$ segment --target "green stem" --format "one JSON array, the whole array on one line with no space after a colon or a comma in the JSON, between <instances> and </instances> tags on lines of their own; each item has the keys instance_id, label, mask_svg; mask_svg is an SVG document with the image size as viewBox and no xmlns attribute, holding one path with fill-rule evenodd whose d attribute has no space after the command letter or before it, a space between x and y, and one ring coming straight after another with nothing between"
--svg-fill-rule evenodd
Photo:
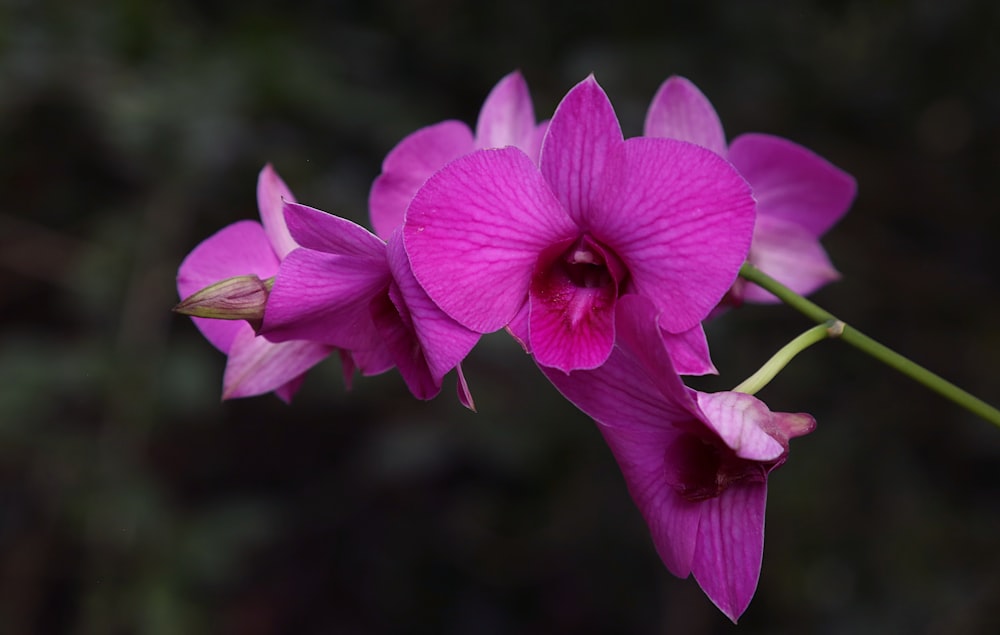
<instances>
[{"instance_id":1,"label":"green stem","mask_svg":"<svg viewBox=\"0 0 1000 635\"><path fill-rule=\"evenodd\" d=\"M1000 411L987 403L850 326L845 324L839 338L915 380L960 406L1000 427ZM741 277L766 289L787 304L818 323L825 323L838 320L834 315L786 287L748 263L744 263L740 271Z\"/></svg>"},{"instance_id":2,"label":"green stem","mask_svg":"<svg viewBox=\"0 0 1000 635\"><path fill-rule=\"evenodd\" d=\"M763 388L798 354L814 344L828 338L839 337L843 329L843 323L838 321L829 321L811 328L799 335L773 355L761 368L733 389L734 392L741 392L753 395Z\"/></svg>"}]
</instances>

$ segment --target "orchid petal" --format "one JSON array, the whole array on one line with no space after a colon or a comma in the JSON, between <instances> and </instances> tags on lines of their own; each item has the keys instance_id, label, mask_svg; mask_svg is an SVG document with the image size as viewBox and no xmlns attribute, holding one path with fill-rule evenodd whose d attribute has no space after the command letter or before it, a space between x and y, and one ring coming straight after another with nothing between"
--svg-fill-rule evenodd
<instances>
[{"instance_id":1,"label":"orchid petal","mask_svg":"<svg viewBox=\"0 0 1000 635\"><path fill-rule=\"evenodd\" d=\"M385 260L379 261L330 254L301 248L292 252L282 263L269 297L260 333L272 341L311 340L351 350L375 348L378 338L368 307L375 296L384 293L391 279Z\"/></svg>"},{"instance_id":2,"label":"orchid petal","mask_svg":"<svg viewBox=\"0 0 1000 635\"><path fill-rule=\"evenodd\" d=\"M286 203L284 207L285 218L292 236L302 247L326 253L385 262L385 242L364 228L348 220L311 207L294 203Z\"/></svg>"},{"instance_id":3,"label":"orchid petal","mask_svg":"<svg viewBox=\"0 0 1000 635\"><path fill-rule=\"evenodd\" d=\"M805 228L779 218L759 215L748 260L762 271L800 295L807 295L828 283L839 279L840 275L833 266L819 241ZM748 283L743 287L742 296L746 301L762 303L775 303L781 300L756 284Z\"/></svg>"},{"instance_id":4,"label":"orchid petal","mask_svg":"<svg viewBox=\"0 0 1000 635\"><path fill-rule=\"evenodd\" d=\"M631 275L631 290L654 300L662 312L659 324L668 331L675 333L691 329L708 314L731 287L750 247L754 221L754 202L747 184L728 163L717 155L696 145L669 139L633 138L625 142L626 176L607 192L608 199L591 217L592 232L595 238L612 249L625 264Z\"/></svg>"},{"instance_id":5,"label":"orchid petal","mask_svg":"<svg viewBox=\"0 0 1000 635\"><path fill-rule=\"evenodd\" d=\"M332 347L305 341L293 341L273 344L262 337L256 336L247 324L235 337L229 353L223 381L223 400L258 395L277 390L280 398L288 402L300 384L303 374L330 354ZM295 384L284 391L280 390L290 383Z\"/></svg>"},{"instance_id":6,"label":"orchid petal","mask_svg":"<svg viewBox=\"0 0 1000 635\"><path fill-rule=\"evenodd\" d=\"M372 225L379 237L387 241L394 230L402 225L406 209L416 192L429 177L449 162L474 150L475 146L472 133L468 126L458 121L446 121L417 130L405 138L391 150L383 162L381 174L374 181L369 197L369 203Z\"/></svg>"},{"instance_id":7,"label":"orchid petal","mask_svg":"<svg viewBox=\"0 0 1000 635\"><path fill-rule=\"evenodd\" d=\"M648 110L644 128L644 136L669 138L690 142L704 147L724 157L726 156L726 143L722 124L714 108L702 92L686 78L674 76L667 79L660 87L654 97Z\"/></svg>"},{"instance_id":8,"label":"orchid petal","mask_svg":"<svg viewBox=\"0 0 1000 635\"><path fill-rule=\"evenodd\" d=\"M751 461L764 462L778 460L787 448L766 432L770 424L772 413L762 401L748 394L737 392L699 393L695 396L704 415L706 423L738 457Z\"/></svg>"},{"instance_id":9,"label":"orchid petal","mask_svg":"<svg viewBox=\"0 0 1000 635\"><path fill-rule=\"evenodd\" d=\"M409 323L409 316L403 314L405 306L399 297L396 285L391 284L387 293L375 297L371 303L371 314L383 343L411 393L418 399L428 400L440 393L441 383L433 377L424 358L423 353Z\"/></svg>"},{"instance_id":10,"label":"orchid petal","mask_svg":"<svg viewBox=\"0 0 1000 635\"><path fill-rule=\"evenodd\" d=\"M549 126L541 150L540 169L564 208L579 226L585 229L589 226L588 216L595 205L608 204L604 196L605 183L619 179L623 138L616 114L606 94L591 75L571 90L559 104ZM608 213L619 208L611 201Z\"/></svg>"},{"instance_id":11,"label":"orchid petal","mask_svg":"<svg viewBox=\"0 0 1000 635\"><path fill-rule=\"evenodd\" d=\"M477 412L475 404L465 376L461 364L457 364L456 369L457 378L456 385L456 390L458 398L461 404L472 412Z\"/></svg>"},{"instance_id":12,"label":"orchid petal","mask_svg":"<svg viewBox=\"0 0 1000 635\"><path fill-rule=\"evenodd\" d=\"M856 194L856 182L852 177L813 152L788 140L764 134L743 134L732 141L729 151L729 159L752 186L758 203L758 215L776 218L804 227L815 239L821 236L846 213Z\"/></svg>"},{"instance_id":13,"label":"orchid petal","mask_svg":"<svg viewBox=\"0 0 1000 635\"><path fill-rule=\"evenodd\" d=\"M414 275L426 292L442 310L467 328L483 333L499 329L510 321L526 300L537 256L546 246L576 236L578 230L562 209L529 157L516 148L477 151L458 159L430 178L418 192L408 210L404 230L404 241Z\"/></svg>"},{"instance_id":14,"label":"orchid petal","mask_svg":"<svg viewBox=\"0 0 1000 635\"><path fill-rule=\"evenodd\" d=\"M373 376L381 374L395 368L395 362L391 352L385 342L380 339L374 347L368 349L352 351L352 357L359 371L365 376Z\"/></svg>"},{"instance_id":15,"label":"orchid petal","mask_svg":"<svg viewBox=\"0 0 1000 635\"><path fill-rule=\"evenodd\" d=\"M537 164L539 163L542 144L547 133L550 122L548 119L537 124L533 133L530 138L521 149Z\"/></svg>"},{"instance_id":16,"label":"orchid petal","mask_svg":"<svg viewBox=\"0 0 1000 635\"><path fill-rule=\"evenodd\" d=\"M672 573L684 578L690 572L699 522L698 507L680 498L666 481L665 450L679 434L674 422L691 420L694 416L688 408L689 401L666 399L644 368L624 349L616 346L607 361L597 369L573 371L567 374L552 368L540 367L544 374L565 397L599 423L598 427L616 458L633 499L649 525L655 546L663 562ZM649 315L651 327L656 317Z\"/></svg>"},{"instance_id":17,"label":"orchid petal","mask_svg":"<svg viewBox=\"0 0 1000 635\"><path fill-rule=\"evenodd\" d=\"M666 471L664 448L669 447L676 436L676 431L672 428L639 424L620 424L615 426L599 425L598 427L616 458L633 499L646 521L655 547L666 567L677 577L686 577L691 571L696 551L701 512L698 504L680 498L664 477Z\"/></svg>"},{"instance_id":18,"label":"orchid petal","mask_svg":"<svg viewBox=\"0 0 1000 635\"><path fill-rule=\"evenodd\" d=\"M766 484L759 482L734 484L719 496L700 503L701 517L692 571L703 591L725 615L735 622L746 609L756 590L762 562L766 492Z\"/></svg>"},{"instance_id":19,"label":"orchid petal","mask_svg":"<svg viewBox=\"0 0 1000 635\"><path fill-rule=\"evenodd\" d=\"M275 252L279 259L283 259L286 255L298 246L292 237L285 222L283 211L284 202L294 203L295 199L287 186L270 164L266 164L259 175L257 186L257 198L260 215L264 229Z\"/></svg>"},{"instance_id":20,"label":"orchid petal","mask_svg":"<svg viewBox=\"0 0 1000 635\"><path fill-rule=\"evenodd\" d=\"M476 149L495 148L509 146L515 146L527 151L535 131L535 121L534 110L527 84L520 72L515 71L502 78L491 91L487 97L480 111L476 127Z\"/></svg>"},{"instance_id":21,"label":"orchid petal","mask_svg":"<svg viewBox=\"0 0 1000 635\"><path fill-rule=\"evenodd\" d=\"M277 270L279 262L260 223L244 220L225 227L202 242L182 261L177 273L177 286L179 295L183 299L206 287L233 276L255 274L262 279L271 278ZM192 318L195 325L214 346L227 354L236 335L247 324L242 321L236 321L200 318Z\"/></svg>"},{"instance_id":22,"label":"orchid petal","mask_svg":"<svg viewBox=\"0 0 1000 635\"><path fill-rule=\"evenodd\" d=\"M404 247L401 232L397 231L391 237L387 247L388 263L400 297L392 299L398 306L404 306L409 318L413 332L431 376L439 388L444 375L459 364L469 353L480 338L480 334L464 327L444 313L430 298L413 275Z\"/></svg>"},{"instance_id":23,"label":"orchid petal","mask_svg":"<svg viewBox=\"0 0 1000 635\"><path fill-rule=\"evenodd\" d=\"M699 324L688 330L680 333L661 332L663 343L668 352L676 373L680 375L691 375L696 376L719 373L711 360L706 336L703 326Z\"/></svg>"}]
</instances>

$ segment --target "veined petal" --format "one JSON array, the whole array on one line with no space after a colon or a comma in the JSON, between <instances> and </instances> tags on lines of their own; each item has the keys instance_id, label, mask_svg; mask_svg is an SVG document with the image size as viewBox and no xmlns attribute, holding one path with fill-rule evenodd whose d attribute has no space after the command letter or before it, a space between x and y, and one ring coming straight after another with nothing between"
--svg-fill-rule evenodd
<instances>
[{"instance_id":1,"label":"veined petal","mask_svg":"<svg viewBox=\"0 0 1000 635\"><path fill-rule=\"evenodd\" d=\"M399 312L407 310L398 297L398 290L393 283L385 293L372 299L370 311L384 345L412 394L419 399L425 400L433 398L440 392L441 383L432 376L429 370L421 348L409 323L409 316Z\"/></svg>"},{"instance_id":2,"label":"veined petal","mask_svg":"<svg viewBox=\"0 0 1000 635\"><path fill-rule=\"evenodd\" d=\"M283 211L284 202L294 203L295 199L289 189L270 164L266 164L259 175L257 186L257 198L259 211L264 229L277 256L281 259L298 246L293 239L285 222Z\"/></svg>"},{"instance_id":3,"label":"veined petal","mask_svg":"<svg viewBox=\"0 0 1000 635\"><path fill-rule=\"evenodd\" d=\"M561 207L531 159L517 148L479 150L458 159L430 178L417 193L408 210L404 228L404 242L414 275L430 297L441 309L465 327L481 333L494 331L506 325L525 302L538 255L546 246L578 235L578 230Z\"/></svg>"},{"instance_id":4,"label":"veined petal","mask_svg":"<svg viewBox=\"0 0 1000 635\"><path fill-rule=\"evenodd\" d=\"M385 242L364 228L348 220L317 209L295 203L286 203L284 207L285 218L292 236L302 247L320 252L385 262Z\"/></svg>"},{"instance_id":5,"label":"veined petal","mask_svg":"<svg viewBox=\"0 0 1000 635\"><path fill-rule=\"evenodd\" d=\"M350 350L375 348L378 338L369 309L372 299L386 290L390 279L387 262L337 255L301 248L292 252L282 263L269 297L260 333L273 341L310 340Z\"/></svg>"},{"instance_id":6,"label":"veined petal","mask_svg":"<svg viewBox=\"0 0 1000 635\"><path fill-rule=\"evenodd\" d=\"M643 425L597 425L616 458L632 497L647 523L656 549L666 567L676 576L684 578L691 572L696 551L701 514L699 505L681 498L668 483L664 475L666 470L664 449L672 443L676 433L675 429Z\"/></svg>"},{"instance_id":7,"label":"veined petal","mask_svg":"<svg viewBox=\"0 0 1000 635\"><path fill-rule=\"evenodd\" d=\"M758 216L778 218L805 228L814 237L821 236L846 213L856 194L856 182L851 176L809 150L785 139L763 134L745 134L734 139L729 148L729 159L751 185L758 203Z\"/></svg>"},{"instance_id":8,"label":"veined petal","mask_svg":"<svg viewBox=\"0 0 1000 635\"><path fill-rule=\"evenodd\" d=\"M535 119L533 106L527 84L520 72L515 71L502 78L491 91L487 97L480 111L476 127L476 149L495 148L509 146L516 146L527 152L535 129Z\"/></svg>"},{"instance_id":9,"label":"veined petal","mask_svg":"<svg viewBox=\"0 0 1000 635\"><path fill-rule=\"evenodd\" d=\"M590 76L572 89L559 104L549 125L541 150L540 169L561 203L577 224L585 230L589 228L588 217L594 207L607 203L603 194L606 181L617 181L620 177L623 137L617 117L609 99L594 77Z\"/></svg>"},{"instance_id":10,"label":"veined petal","mask_svg":"<svg viewBox=\"0 0 1000 635\"><path fill-rule=\"evenodd\" d=\"M651 302L643 297L628 295L620 298L616 307L616 344L605 364L595 369L574 371L568 374L542 366L543 373L565 397L589 416L607 427L623 426L647 426L673 429L677 423L696 418L699 410L689 391L674 371L656 326L657 314Z\"/></svg>"},{"instance_id":11,"label":"veined petal","mask_svg":"<svg viewBox=\"0 0 1000 635\"><path fill-rule=\"evenodd\" d=\"M300 378L305 372L324 359L332 352L333 348L312 342L296 341L273 343L254 334L252 328L244 324L234 340L229 354L223 382L223 399L228 399L252 396L280 390L292 382L296 390L301 383ZM286 390L278 393L287 403L291 398L295 390Z\"/></svg>"},{"instance_id":12,"label":"veined petal","mask_svg":"<svg viewBox=\"0 0 1000 635\"><path fill-rule=\"evenodd\" d=\"M679 333L661 332L663 343L668 352L676 373L680 375L692 375L697 376L709 374L719 374L711 360L706 336L702 325L699 324L689 330Z\"/></svg>"},{"instance_id":13,"label":"veined petal","mask_svg":"<svg viewBox=\"0 0 1000 635\"><path fill-rule=\"evenodd\" d=\"M254 221L246 220L229 225L200 243L182 262L178 269L177 284L179 296L183 299L206 287L233 276L254 274L263 279L272 277L278 269L279 260L275 254L261 224ZM221 351L228 353L234 337L246 322L198 318L191 319L206 338Z\"/></svg>"},{"instance_id":14,"label":"veined petal","mask_svg":"<svg viewBox=\"0 0 1000 635\"><path fill-rule=\"evenodd\" d=\"M670 138L697 144L725 157L727 152L723 127L717 113L707 98L691 81L679 76L672 76L662 84L655 95L647 112L644 130L644 136Z\"/></svg>"},{"instance_id":15,"label":"veined petal","mask_svg":"<svg viewBox=\"0 0 1000 635\"><path fill-rule=\"evenodd\" d=\"M393 298L394 304L404 306L409 318L413 334L420 347L424 360L432 378L439 388L444 375L459 364L469 353L480 338L480 334L464 327L444 313L430 298L413 275L403 244L401 231L396 231L390 239L387 248L388 263L399 294L398 299Z\"/></svg>"},{"instance_id":16,"label":"veined petal","mask_svg":"<svg viewBox=\"0 0 1000 635\"><path fill-rule=\"evenodd\" d=\"M748 394L737 392L728 392L706 393L697 392L696 396L699 406L704 414L706 423L738 457L752 461L765 462L777 460L788 449L766 432L771 422L772 413L763 402Z\"/></svg>"},{"instance_id":17,"label":"veined petal","mask_svg":"<svg viewBox=\"0 0 1000 635\"><path fill-rule=\"evenodd\" d=\"M381 174L374 181L369 197L371 221L376 233L384 240L388 240L394 230L402 225L406 209L417 191L429 177L449 162L476 149L471 129L462 122L449 120L420 129L406 137L390 151L383 162Z\"/></svg>"},{"instance_id":18,"label":"veined petal","mask_svg":"<svg viewBox=\"0 0 1000 635\"><path fill-rule=\"evenodd\" d=\"M748 260L766 274L774 278L800 295L808 295L828 283L840 279L840 274L833 266L819 241L806 228L777 217L758 215ZM755 284L748 283L743 286L742 295L746 301L764 303L780 302L777 297Z\"/></svg>"},{"instance_id":19,"label":"veined petal","mask_svg":"<svg viewBox=\"0 0 1000 635\"><path fill-rule=\"evenodd\" d=\"M625 142L626 174L615 186L608 188L606 201L591 217L591 228L595 238L612 249L625 264L631 275L630 290L652 299L661 311L660 323L668 332L682 332L694 327L712 310L732 285L749 250L754 224L754 201L747 183L723 158L699 146L670 139L634 138Z\"/></svg>"},{"instance_id":20,"label":"veined petal","mask_svg":"<svg viewBox=\"0 0 1000 635\"><path fill-rule=\"evenodd\" d=\"M705 593L722 612L735 622L746 609L756 590L762 561L766 491L766 483L753 482L734 485L717 497L700 503L701 517L692 569L694 576Z\"/></svg>"}]
</instances>

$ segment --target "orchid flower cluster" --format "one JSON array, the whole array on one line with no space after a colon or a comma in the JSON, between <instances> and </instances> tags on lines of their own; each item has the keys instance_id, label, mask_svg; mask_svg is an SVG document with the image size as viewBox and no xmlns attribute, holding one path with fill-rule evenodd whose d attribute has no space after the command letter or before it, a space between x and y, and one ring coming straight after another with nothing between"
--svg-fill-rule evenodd
<instances>
[{"instance_id":1,"label":"orchid flower cluster","mask_svg":"<svg viewBox=\"0 0 1000 635\"><path fill-rule=\"evenodd\" d=\"M804 296L839 277L818 239L847 212L857 190L854 179L816 154L788 140L764 134L744 134L727 143L720 120L707 98L687 79L671 76L660 88L649 107L643 136L625 139L609 98L592 75L567 92L549 121L537 122L525 79L513 72L496 85L482 107L475 129L449 120L413 132L388 154L370 192L371 231L348 220L298 203L271 165L262 170L256 189L261 220L233 223L195 247L178 271L179 311L191 315L205 337L228 356L223 385L223 399L273 393L288 403L311 367L337 352L348 387L356 370L369 377L396 368L415 398L431 399L440 392L446 375L455 369L458 399L472 410L474 401L460 365L482 335L505 328L562 394L594 420L615 457L664 565L679 578L692 574L713 603L734 622L745 610L756 589L762 559L766 490L769 474L787 460L790 440L815 429L809 414L773 412L747 389L705 394L686 387L681 376L715 373L702 322L744 302L777 302L773 288ZM765 289L740 277L742 266L779 283Z\"/></svg>"}]
</instances>

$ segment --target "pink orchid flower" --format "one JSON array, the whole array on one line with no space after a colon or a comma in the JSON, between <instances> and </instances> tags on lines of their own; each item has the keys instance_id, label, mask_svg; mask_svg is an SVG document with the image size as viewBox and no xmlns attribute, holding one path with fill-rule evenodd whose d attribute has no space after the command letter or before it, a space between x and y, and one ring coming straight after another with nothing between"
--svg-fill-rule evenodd
<instances>
[{"instance_id":1,"label":"pink orchid flower","mask_svg":"<svg viewBox=\"0 0 1000 635\"><path fill-rule=\"evenodd\" d=\"M408 207L403 233L414 275L433 300L458 323L483 334L514 323L511 329L541 365L568 371L599 366L608 358L614 341L615 302L624 292L645 295L662 309L658 325L672 334L694 330L732 285L749 247L754 217L754 202L746 182L719 156L696 145L668 139L639 138L624 140L612 104L592 76L573 88L557 107L543 142L539 165L518 148L481 150L455 160L427 180Z\"/></svg>"},{"instance_id":2,"label":"pink orchid flower","mask_svg":"<svg viewBox=\"0 0 1000 635\"><path fill-rule=\"evenodd\" d=\"M667 568L680 578L692 574L713 603L734 622L744 612L756 590L762 559L767 476L787 459L789 439L812 431L816 422L810 415L772 412L755 397L737 392L703 393L685 388L648 323L656 318L656 308L645 299L634 295L622 298L618 306L618 337L614 351L601 368L565 374L542 368L561 393L597 422L620 467L631 495L648 524L655 547Z\"/></svg>"},{"instance_id":3,"label":"pink orchid flower","mask_svg":"<svg viewBox=\"0 0 1000 635\"><path fill-rule=\"evenodd\" d=\"M501 79L488 95L479 114L475 133L463 122L450 120L422 128L404 138L385 158L381 173L374 182L369 197L370 214L375 233L387 241L394 230L402 224L405 211L416 192L427 178L454 159L480 149L495 147L516 146L536 161L547 122L536 124L532 102L526 81L519 72L513 72Z\"/></svg>"},{"instance_id":4,"label":"pink orchid flower","mask_svg":"<svg viewBox=\"0 0 1000 635\"><path fill-rule=\"evenodd\" d=\"M647 113L644 132L647 136L679 139L699 144L727 158L750 184L757 200L757 219L748 261L796 292L805 295L840 277L818 241L847 211L856 193L856 182L852 177L809 150L783 138L756 133L740 135L727 147L721 122L708 99L687 79L675 76L665 80L654 97ZM726 300L737 305L743 300L765 303L778 302L777 298L758 286L739 280Z\"/></svg>"},{"instance_id":5,"label":"pink orchid flower","mask_svg":"<svg viewBox=\"0 0 1000 635\"><path fill-rule=\"evenodd\" d=\"M445 373L457 367L459 400L470 409L473 403L459 365L478 340L480 334L469 331L441 312L417 283L410 270L398 229L387 242L351 221L302 205L286 202L284 212L291 235L301 245L281 262L267 304L260 333L273 341L308 340L349 350L360 371L369 376L397 367L411 392L419 399L430 399L439 393Z\"/></svg>"},{"instance_id":6,"label":"pink orchid flower","mask_svg":"<svg viewBox=\"0 0 1000 635\"><path fill-rule=\"evenodd\" d=\"M297 247L286 226L282 213L283 200L294 200L290 191L271 166L267 164L260 173L257 188L258 207L262 223L248 220L235 223L221 230L198 245L181 263L176 277L179 296L184 298L219 281L236 276L254 274L263 280L274 276L282 259ZM306 371L329 355L334 350L331 346L308 341L292 341L276 344L256 335L254 329L245 321L192 318L196 326L213 345L228 356L223 382L223 399L239 398L272 392L288 403L302 383Z\"/></svg>"}]
</instances>

